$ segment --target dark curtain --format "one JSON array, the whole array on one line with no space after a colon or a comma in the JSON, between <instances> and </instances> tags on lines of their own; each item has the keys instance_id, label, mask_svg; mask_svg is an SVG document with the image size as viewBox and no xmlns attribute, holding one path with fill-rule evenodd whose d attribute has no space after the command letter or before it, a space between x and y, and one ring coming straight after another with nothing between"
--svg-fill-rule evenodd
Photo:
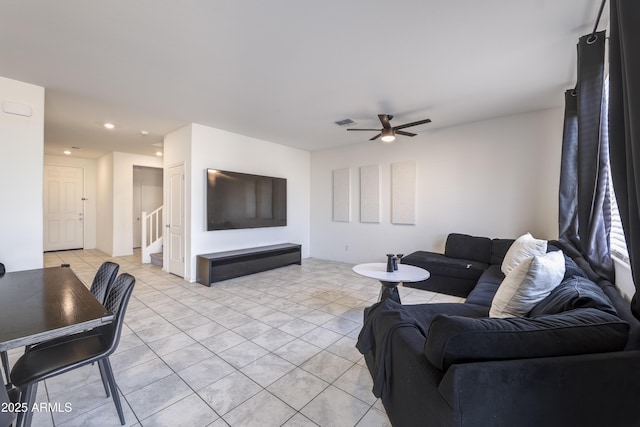
<instances>
[{"instance_id":1,"label":"dark curtain","mask_svg":"<svg viewBox=\"0 0 640 427\"><path fill-rule=\"evenodd\" d=\"M640 25L640 3L636 0L610 0L610 29L609 84L610 88L609 107L609 130L611 165L612 176L621 219L629 253L630 263L636 289L632 302L632 310L636 318L640 318L640 300L637 292L640 288L637 278L640 273L640 243L637 239L640 235Z\"/></svg>"},{"instance_id":2,"label":"dark curtain","mask_svg":"<svg viewBox=\"0 0 640 427\"><path fill-rule=\"evenodd\" d=\"M578 45L578 77L574 100L572 90L565 93L565 126L563 140L559 206L560 241L572 247L584 257L599 276L610 281L614 281L614 269L610 254L609 240L610 222L610 203L608 189L608 149L605 126L607 122L603 118L605 32L600 32L580 37Z\"/></svg>"},{"instance_id":3,"label":"dark curtain","mask_svg":"<svg viewBox=\"0 0 640 427\"><path fill-rule=\"evenodd\" d=\"M561 208L559 211L559 231L560 241L568 243L574 248L579 248L577 217L577 151L578 131L577 108L577 92L574 88L565 92L565 107L561 170L560 180L559 203Z\"/></svg>"}]
</instances>

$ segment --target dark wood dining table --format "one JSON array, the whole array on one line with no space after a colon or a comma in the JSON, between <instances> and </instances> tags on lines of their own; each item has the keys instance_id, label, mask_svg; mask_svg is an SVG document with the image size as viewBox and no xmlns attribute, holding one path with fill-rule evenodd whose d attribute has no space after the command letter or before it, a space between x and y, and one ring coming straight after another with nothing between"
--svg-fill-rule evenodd
<instances>
[{"instance_id":1,"label":"dark wood dining table","mask_svg":"<svg viewBox=\"0 0 640 427\"><path fill-rule=\"evenodd\" d=\"M113 316L94 296L69 267L52 267L46 268L6 273L0 277L0 351L6 351L18 347L25 346L95 328L112 322Z\"/></svg>"}]
</instances>

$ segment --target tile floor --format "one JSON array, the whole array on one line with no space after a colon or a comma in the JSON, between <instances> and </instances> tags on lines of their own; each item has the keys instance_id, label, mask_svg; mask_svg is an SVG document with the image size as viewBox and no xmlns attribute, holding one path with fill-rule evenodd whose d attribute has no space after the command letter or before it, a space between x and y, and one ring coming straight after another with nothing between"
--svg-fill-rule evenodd
<instances>
[{"instance_id":1,"label":"tile floor","mask_svg":"<svg viewBox=\"0 0 640 427\"><path fill-rule=\"evenodd\" d=\"M128 426L367 426L390 426L382 405L371 393L372 382L362 357L354 347L361 326L363 308L375 302L380 288L377 281L357 276L348 264L312 259L304 260L302 266L292 266L218 283L211 287L185 281L154 266L139 263L139 255L111 258L96 250L48 253L44 255L45 267L67 263L86 284L90 284L97 269L105 259L120 263L121 271L135 275L137 282L125 319L125 326L117 352L111 358ZM52 410L44 410L34 416L33 426L120 426L112 399L105 397L97 366L88 366L46 381L38 390L38 402L50 402ZM405 304L429 302L460 302L459 298L401 287L401 296ZM19 357L21 349L10 352L12 361Z\"/></svg>"}]
</instances>

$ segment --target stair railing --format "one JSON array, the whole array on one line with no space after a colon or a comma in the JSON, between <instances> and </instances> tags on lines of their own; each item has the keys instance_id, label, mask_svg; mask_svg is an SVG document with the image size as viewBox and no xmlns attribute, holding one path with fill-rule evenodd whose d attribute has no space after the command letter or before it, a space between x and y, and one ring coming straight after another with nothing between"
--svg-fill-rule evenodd
<instances>
[{"instance_id":1,"label":"stair railing","mask_svg":"<svg viewBox=\"0 0 640 427\"><path fill-rule=\"evenodd\" d=\"M162 251L163 231L162 223L163 211L163 206L160 206L159 208L148 214L146 212L142 212L141 219L141 232L142 240L141 245L142 263L150 263L151 259L150 254Z\"/></svg>"}]
</instances>

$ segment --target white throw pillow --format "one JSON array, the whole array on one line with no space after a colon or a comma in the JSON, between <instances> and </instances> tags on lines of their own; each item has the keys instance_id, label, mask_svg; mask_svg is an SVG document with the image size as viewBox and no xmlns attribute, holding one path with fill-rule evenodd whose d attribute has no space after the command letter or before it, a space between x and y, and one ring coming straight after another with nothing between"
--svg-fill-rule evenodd
<instances>
[{"instance_id":1,"label":"white throw pillow","mask_svg":"<svg viewBox=\"0 0 640 427\"><path fill-rule=\"evenodd\" d=\"M547 241L545 240L535 239L530 233L526 233L515 240L505 255L501 267L503 274L507 275L525 259L533 256L546 254L547 250Z\"/></svg>"},{"instance_id":2,"label":"white throw pillow","mask_svg":"<svg viewBox=\"0 0 640 427\"><path fill-rule=\"evenodd\" d=\"M517 317L523 317L532 310L535 305L547 296L562 282L565 272L565 265L563 252L558 250L541 255L530 257L524 260L508 274L500 285L493 299L489 315L496 318Z\"/></svg>"}]
</instances>

